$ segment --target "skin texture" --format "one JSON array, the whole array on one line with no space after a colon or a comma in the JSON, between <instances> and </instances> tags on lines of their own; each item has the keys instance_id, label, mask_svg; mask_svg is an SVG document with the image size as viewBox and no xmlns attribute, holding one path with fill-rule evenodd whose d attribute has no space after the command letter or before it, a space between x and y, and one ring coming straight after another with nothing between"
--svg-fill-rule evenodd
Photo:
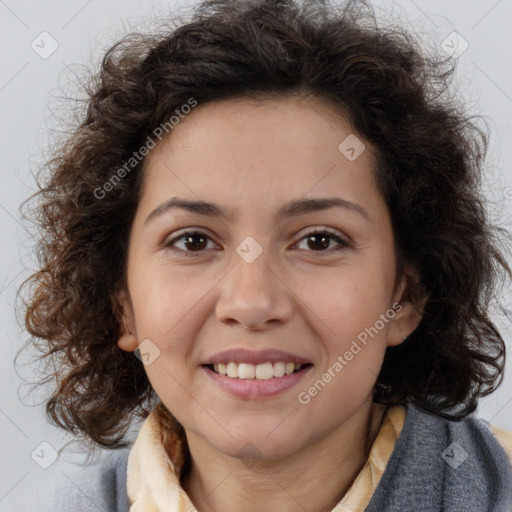
<instances>
[{"instance_id":1,"label":"skin texture","mask_svg":"<svg viewBox=\"0 0 512 512\"><path fill-rule=\"evenodd\" d=\"M421 315L407 300L407 280L404 275L395 289L396 258L389 210L377 187L371 170L375 163L370 144L356 160L350 162L337 147L354 130L332 105L318 98L285 97L259 100L234 99L198 105L146 159L143 191L131 231L127 270L128 289L119 294L127 330L117 342L123 350L132 351L147 337L159 348L160 354L146 370L152 385L161 400L185 428L192 460L192 470L181 483L200 511L250 510L330 510L342 497L366 460L368 446L378 430L381 409L372 405L372 391L387 347L400 344L418 325ZM257 350L277 348L302 356L314 365L308 376L296 386L276 396L258 400L244 400L226 394L198 368L205 359L230 347ZM346 351L361 332L370 327L398 301L403 308L308 404L300 404L296 395L309 388ZM334 197L354 202L364 209L368 218L350 209L338 207L287 218L275 218L276 210L291 199ZM175 208L144 225L144 221L153 210L171 197L213 202L227 209L228 217L207 217ZM331 238L327 248L322 248L321 237L308 242L307 235L317 228L328 228L350 244L338 252L339 243ZM255 238L263 252L249 264L235 250L247 236ZM197 229L210 238L195 240L195 246L179 238L172 247L163 245L185 232L185 228ZM249 467L240 457L247 442L259 453L257 463Z\"/></svg>"}]
</instances>

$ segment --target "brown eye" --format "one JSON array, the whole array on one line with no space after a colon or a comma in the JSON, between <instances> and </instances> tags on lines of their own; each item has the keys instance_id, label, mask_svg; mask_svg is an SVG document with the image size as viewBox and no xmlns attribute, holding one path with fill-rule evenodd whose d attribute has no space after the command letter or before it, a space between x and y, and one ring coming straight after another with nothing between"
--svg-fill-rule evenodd
<instances>
[{"instance_id":1,"label":"brown eye","mask_svg":"<svg viewBox=\"0 0 512 512\"><path fill-rule=\"evenodd\" d=\"M199 231L192 231L183 233L177 237L169 241L164 243L164 246L183 253L187 256L194 256L194 253L202 253L207 247L209 238L206 234ZM176 247L176 242L181 242L183 248Z\"/></svg>"},{"instance_id":2,"label":"brown eye","mask_svg":"<svg viewBox=\"0 0 512 512\"><path fill-rule=\"evenodd\" d=\"M299 241L306 240L307 246L312 252L330 253L342 250L350 246L348 242L339 237L336 233L323 229L321 230L317 230L309 233ZM329 250L332 241L338 242L338 246Z\"/></svg>"}]
</instances>

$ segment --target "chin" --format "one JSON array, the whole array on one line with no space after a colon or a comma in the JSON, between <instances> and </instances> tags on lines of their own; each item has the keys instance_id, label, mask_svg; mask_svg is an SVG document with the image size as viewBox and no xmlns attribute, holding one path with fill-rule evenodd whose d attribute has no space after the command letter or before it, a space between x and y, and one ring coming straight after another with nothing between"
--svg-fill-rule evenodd
<instances>
[{"instance_id":1,"label":"chin","mask_svg":"<svg viewBox=\"0 0 512 512\"><path fill-rule=\"evenodd\" d=\"M300 441L297 437L297 433L287 430L279 433L275 432L269 435L269 431L254 430L248 429L242 434L233 437L223 436L222 441L210 439L210 442L215 446L217 450L224 453L229 456L241 459L246 459L250 462L261 460L274 460L283 458L294 454L300 447Z\"/></svg>"}]
</instances>

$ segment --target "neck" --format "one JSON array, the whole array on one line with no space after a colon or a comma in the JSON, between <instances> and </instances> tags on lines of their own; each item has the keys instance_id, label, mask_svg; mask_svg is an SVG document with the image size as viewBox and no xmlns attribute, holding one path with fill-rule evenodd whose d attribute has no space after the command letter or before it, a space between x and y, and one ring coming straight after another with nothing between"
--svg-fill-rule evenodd
<instances>
[{"instance_id":1,"label":"neck","mask_svg":"<svg viewBox=\"0 0 512 512\"><path fill-rule=\"evenodd\" d=\"M286 512L305 510L313 512L330 512L346 493L366 462L370 448L380 428L386 407L368 401L338 429L327 436L282 459L269 461L259 460L253 465L245 464L238 459L221 453L212 453L212 448L205 440L187 432L187 439L191 455L190 470L182 479L182 486L199 512L218 512L228 510L235 512L246 511L248 503L252 512L275 510Z\"/></svg>"}]
</instances>

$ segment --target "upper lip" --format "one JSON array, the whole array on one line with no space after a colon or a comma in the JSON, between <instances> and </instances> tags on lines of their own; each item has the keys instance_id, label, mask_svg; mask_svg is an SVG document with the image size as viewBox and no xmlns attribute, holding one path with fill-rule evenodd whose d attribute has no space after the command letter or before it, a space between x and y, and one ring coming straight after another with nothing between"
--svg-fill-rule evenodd
<instances>
[{"instance_id":1,"label":"upper lip","mask_svg":"<svg viewBox=\"0 0 512 512\"><path fill-rule=\"evenodd\" d=\"M274 349L270 349L258 351L252 351L245 349L230 349L218 353L210 357L202 363L204 365L221 363L226 364L230 362L243 363L247 363L255 365L267 362L292 362L296 364L309 364L308 360L286 351Z\"/></svg>"}]
</instances>

